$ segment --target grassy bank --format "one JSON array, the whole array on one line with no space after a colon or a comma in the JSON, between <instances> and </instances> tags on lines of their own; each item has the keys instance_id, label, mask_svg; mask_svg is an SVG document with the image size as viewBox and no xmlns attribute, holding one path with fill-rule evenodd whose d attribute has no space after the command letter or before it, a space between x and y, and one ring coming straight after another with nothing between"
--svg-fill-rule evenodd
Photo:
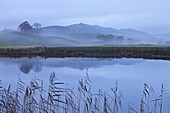
<instances>
[{"instance_id":1,"label":"grassy bank","mask_svg":"<svg viewBox=\"0 0 170 113\"><path fill-rule=\"evenodd\" d=\"M158 47L154 46L156 47L6 47L0 48L0 56L3 57L34 57L38 56L47 58L52 57L87 57L106 58L136 58L153 59L157 59L170 60L170 47Z\"/></svg>"}]
</instances>

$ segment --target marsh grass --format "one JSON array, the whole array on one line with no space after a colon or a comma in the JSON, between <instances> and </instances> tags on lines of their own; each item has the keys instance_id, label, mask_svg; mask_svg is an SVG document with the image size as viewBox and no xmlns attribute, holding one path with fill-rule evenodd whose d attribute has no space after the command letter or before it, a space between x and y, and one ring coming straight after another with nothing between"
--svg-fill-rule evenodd
<instances>
[{"instance_id":1,"label":"marsh grass","mask_svg":"<svg viewBox=\"0 0 170 113\"><path fill-rule=\"evenodd\" d=\"M44 84L42 80L35 78L31 80L29 85L24 83L20 78L18 79L16 91L12 89L10 84L7 88L2 87L2 81L0 81L0 112L3 113L122 113L123 107L128 107L127 113L163 113L163 98L166 93L163 84L161 87L160 96L154 99L155 92L152 87L145 83L144 86L141 98L140 107L139 111L135 109L132 105L122 106L126 100L118 86L117 80L115 86L110 89L111 93L105 92L100 90L97 92L92 92L92 82L88 75L88 70L87 70L85 79L82 79L79 81L77 89L72 89L65 86L64 82L60 82L57 78L54 72L50 75L49 81L48 90L44 90Z\"/></svg>"}]
</instances>

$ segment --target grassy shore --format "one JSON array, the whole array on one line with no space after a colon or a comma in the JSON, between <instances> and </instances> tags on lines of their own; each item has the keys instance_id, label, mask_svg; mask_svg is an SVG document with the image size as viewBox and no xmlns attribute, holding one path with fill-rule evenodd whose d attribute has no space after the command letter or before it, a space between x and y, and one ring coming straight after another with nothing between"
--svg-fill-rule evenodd
<instances>
[{"instance_id":1,"label":"grassy shore","mask_svg":"<svg viewBox=\"0 0 170 113\"><path fill-rule=\"evenodd\" d=\"M1 47L0 50L0 57L34 57L38 56L46 58L53 57L87 57L106 58L136 58L153 59L157 59L170 60L170 47L159 47L155 46L147 47L142 46L138 47L139 46L122 47L118 46L112 47L31 47L33 46L29 47L29 46L27 47Z\"/></svg>"}]
</instances>

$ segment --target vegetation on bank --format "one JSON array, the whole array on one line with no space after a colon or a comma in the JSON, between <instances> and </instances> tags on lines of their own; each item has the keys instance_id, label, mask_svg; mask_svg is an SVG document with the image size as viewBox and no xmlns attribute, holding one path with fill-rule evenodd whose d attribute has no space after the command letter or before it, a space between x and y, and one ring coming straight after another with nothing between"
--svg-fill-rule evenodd
<instances>
[{"instance_id":1,"label":"vegetation on bank","mask_svg":"<svg viewBox=\"0 0 170 113\"><path fill-rule=\"evenodd\" d=\"M139 46L131 47L133 46L127 47L122 47L117 46L113 47L6 47L0 48L0 56L3 57L34 57L38 56L46 58L51 57L87 57L106 58L136 58L153 59L157 59L170 60L170 47L152 46L147 47L143 46Z\"/></svg>"},{"instance_id":2,"label":"vegetation on bank","mask_svg":"<svg viewBox=\"0 0 170 113\"><path fill-rule=\"evenodd\" d=\"M0 112L3 113L57 113L55 112L62 113L121 113L123 109L128 108L127 111L129 113L162 113L167 110L163 110L164 106L163 99L166 91L162 85L160 97L159 95L158 98L152 97L155 94L154 89L145 83L143 89L140 105L140 109L137 109L127 102L128 104L122 104L126 101L127 101L123 94L119 88L117 82L114 87L110 88L111 93L100 91L96 92L92 92L92 83L87 74L86 78L79 81L78 86L76 90L65 86L65 84L57 79L54 71L49 78L49 83L47 91L44 87L43 81L39 79L35 78L30 81L30 85L26 84L19 78L16 90L11 89L11 85L7 88L2 87L2 81L0 81ZM128 105L124 107L123 105Z\"/></svg>"},{"instance_id":3,"label":"vegetation on bank","mask_svg":"<svg viewBox=\"0 0 170 113\"><path fill-rule=\"evenodd\" d=\"M1 41L0 42L0 47L10 46L9 45L11 44Z\"/></svg>"}]
</instances>

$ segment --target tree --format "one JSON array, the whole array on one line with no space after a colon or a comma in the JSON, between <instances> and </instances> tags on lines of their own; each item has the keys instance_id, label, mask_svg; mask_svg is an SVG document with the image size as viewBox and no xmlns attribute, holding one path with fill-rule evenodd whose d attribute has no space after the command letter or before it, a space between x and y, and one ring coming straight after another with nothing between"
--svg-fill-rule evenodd
<instances>
[{"instance_id":1,"label":"tree","mask_svg":"<svg viewBox=\"0 0 170 113\"><path fill-rule=\"evenodd\" d=\"M27 22L29 21L24 21L26 22L21 23L18 27L19 30L26 33L26 32L30 32L32 30L32 26Z\"/></svg>"},{"instance_id":2,"label":"tree","mask_svg":"<svg viewBox=\"0 0 170 113\"><path fill-rule=\"evenodd\" d=\"M34 23L33 26L35 27L37 34L38 37L39 31L40 27L41 29L41 24L39 23Z\"/></svg>"}]
</instances>

